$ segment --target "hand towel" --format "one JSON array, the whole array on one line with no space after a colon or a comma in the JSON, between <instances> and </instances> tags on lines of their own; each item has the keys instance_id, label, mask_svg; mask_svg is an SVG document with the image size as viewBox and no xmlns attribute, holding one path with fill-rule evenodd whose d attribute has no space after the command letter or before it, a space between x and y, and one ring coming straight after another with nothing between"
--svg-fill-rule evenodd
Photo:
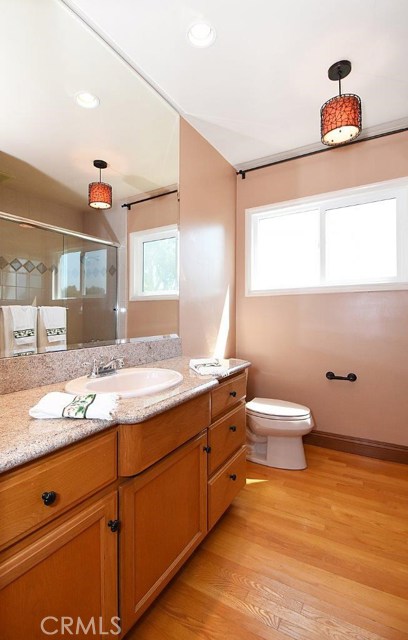
<instances>
[{"instance_id":1,"label":"hand towel","mask_svg":"<svg viewBox=\"0 0 408 640\"><path fill-rule=\"evenodd\" d=\"M33 306L12 305L9 307L12 319L14 343L18 346L23 345L36 345L37 308Z\"/></svg>"},{"instance_id":2,"label":"hand towel","mask_svg":"<svg viewBox=\"0 0 408 640\"><path fill-rule=\"evenodd\" d=\"M42 338L41 342L56 343L54 342L66 344L66 308L59 306L43 306L39 308L38 324L39 328L39 334Z\"/></svg>"},{"instance_id":3,"label":"hand towel","mask_svg":"<svg viewBox=\"0 0 408 640\"><path fill-rule=\"evenodd\" d=\"M191 359L189 365L195 372L201 375L224 375L229 370L224 366L222 365L218 358L203 358L199 359Z\"/></svg>"},{"instance_id":4,"label":"hand towel","mask_svg":"<svg viewBox=\"0 0 408 640\"><path fill-rule=\"evenodd\" d=\"M43 306L39 307L38 320L38 346L42 352L48 352L52 351L65 350L67 345L67 313L65 307L54 306L50 307Z\"/></svg>"},{"instance_id":5,"label":"hand towel","mask_svg":"<svg viewBox=\"0 0 408 640\"><path fill-rule=\"evenodd\" d=\"M92 393L84 395L76 395L60 392L50 392L43 397L36 405L29 410L29 415L34 418L41 419L69 418L84 419L101 419L108 420L112 418L117 405L118 395L113 393L106 393L96 394Z\"/></svg>"},{"instance_id":6,"label":"hand towel","mask_svg":"<svg viewBox=\"0 0 408 640\"><path fill-rule=\"evenodd\" d=\"M37 353L37 348L36 335L32 337L29 343L17 344L14 337L14 323L11 310L13 306L6 306L8 305L0 307L0 355L3 357L10 357Z\"/></svg>"}]
</instances>

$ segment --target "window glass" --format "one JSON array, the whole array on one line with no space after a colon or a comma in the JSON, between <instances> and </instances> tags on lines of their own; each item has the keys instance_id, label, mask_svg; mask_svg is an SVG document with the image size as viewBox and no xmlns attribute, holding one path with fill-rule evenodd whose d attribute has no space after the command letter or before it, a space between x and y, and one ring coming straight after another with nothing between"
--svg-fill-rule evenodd
<instances>
[{"instance_id":1,"label":"window glass","mask_svg":"<svg viewBox=\"0 0 408 640\"><path fill-rule=\"evenodd\" d=\"M319 210L287 215L277 215L265 218L259 220L257 235L256 262L254 288L258 289L285 288L303 286L311 286L319 284L320 270L319 241Z\"/></svg>"},{"instance_id":2,"label":"window glass","mask_svg":"<svg viewBox=\"0 0 408 640\"><path fill-rule=\"evenodd\" d=\"M143 242L143 292L147 294L151 294L168 291L176 292L178 287L177 280L177 239L175 237Z\"/></svg>"},{"instance_id":3,"label":"window glass","mask_svg":"<svg viewBox=\"0 0 408 640\"><path fill-rule=\"evenodd\" d=\"M84 294L88 296L102 296L106 295L107 287L107 249L100 249L98 250L85 252L83 260L84 278Z\"/></svg>"},{"instance_id":4,"label":"window glass","mask_svg":"<svg viewBox=\"0 0 408 640\"><path fill-rule=\"evenodd\" d=\"M397 276L396 209L396 199L389 199L380 201L326 210L325 217L326 280L336 282L374 281L384 278L393 278Z\"/></svg>"},{"instance_id":5,"label":"window glass","mask_svg":"<svg viewBox=\"0 0 408 640\"><path fill-rule=\"evenodd\" d=\"M59 265L58 293L57 297L62 299L67 298L81 297L81 252L77 251L64 253L60 256Z\"/></svg>"}]
</instances>

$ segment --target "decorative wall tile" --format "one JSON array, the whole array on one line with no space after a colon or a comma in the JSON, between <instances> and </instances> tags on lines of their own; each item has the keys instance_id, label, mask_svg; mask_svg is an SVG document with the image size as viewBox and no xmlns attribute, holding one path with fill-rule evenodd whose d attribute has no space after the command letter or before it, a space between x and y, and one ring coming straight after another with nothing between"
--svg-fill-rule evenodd
<instances>
[{"instance_id":1,"label":"decorative wall tile","mask_svg":"<svg viewBox=\"0 0 408 640\"><path fill-rule=\"evenodd\" d=\"M20 260L16 258L14 258L10 263L10 264L15 271L18 271L22 266L22 264Z\"/></svg>"},{"instance_id":2,"label":"decorative wall tile","mask_svg":"<svg viewBox=\"0 0 408 640\"><path fill-rule=\"evenodd\" d=\"M24 269L31 273L35 267L35 266L29 259L24 265Z\"/></svg>"},{"instance_id":3,"label":"decorative wall tile","mask_svg":"<svg viewBox=\"0 0 408 640\"><path fill-rule=\"evenodd\" d=\"M36 267L36 268L41 274L45 273L46 270L47 272L47 268L41 261Z\"/></svg>"}]
</instances>

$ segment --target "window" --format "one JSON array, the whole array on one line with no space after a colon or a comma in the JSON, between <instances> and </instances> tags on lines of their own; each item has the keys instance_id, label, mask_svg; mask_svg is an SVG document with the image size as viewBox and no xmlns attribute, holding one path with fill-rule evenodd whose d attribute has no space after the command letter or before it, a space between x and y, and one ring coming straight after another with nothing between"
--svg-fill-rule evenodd
<instances>
[{"instance_id":1,"label":"window","mask_svg":"<svg viewBox=\"0 0 408 640\"><path fill-rule=\"evenodd\" d=\"M105 297L107 292L107 249L98 249L100 250L82 251L68 251L60 255L58 269L53 271L53 299L68 299L77 298L85 296L90 297Z\"/></svg>"},{"instance_id":2,"label":"window","mask_svg":"<svg viewBox=\"0 0 408 640\"><path fill-rule=\"evenodd\" d=\"M246 210L246 295L263 295L408 288L408 182L404 179L367 187L363 187L285 203L275 206Z\"/></svg>"},{"instance_id":3,"label":"window","mask_svg":"<svg viewBox=\"0 0 408 640\"><path fill-rule=\"evenodd\" d=\"M179 291L178 280L178 225L172 225L130 233L130 300L177 299Z\"/></svg>"}]
</instances>

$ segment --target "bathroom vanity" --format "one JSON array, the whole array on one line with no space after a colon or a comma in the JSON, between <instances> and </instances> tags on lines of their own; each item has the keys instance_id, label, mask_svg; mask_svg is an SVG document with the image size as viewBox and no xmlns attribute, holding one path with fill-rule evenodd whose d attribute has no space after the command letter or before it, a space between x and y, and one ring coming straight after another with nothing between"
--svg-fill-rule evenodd
<instances>
[{"instance_id":1,"label":"bathroom vanity","mask_svg":"<svg viewBox=\"0 0 408 640\"><path fill-rule=\"evenodd\" d=\"M247 362L235 361L231 374L219 381L213 378L195 376L195 385L183 393L171 392L166 397L168 408L163 411L163 402L137 408L133 400L121 401L116 424L107 424L98 432L68 446L4 472L0 477L0 500L2 519L0 534L0 634L3 640L44 639L43 629L55 632L63 616L74 619L72 630L77 631L77 619L96 628L96 638L116 631L119 623L123 636L138 619L223 514L245 482L245 403ZM91 636L79 628L78 638Z\"/></svg>"}]
</instances>

